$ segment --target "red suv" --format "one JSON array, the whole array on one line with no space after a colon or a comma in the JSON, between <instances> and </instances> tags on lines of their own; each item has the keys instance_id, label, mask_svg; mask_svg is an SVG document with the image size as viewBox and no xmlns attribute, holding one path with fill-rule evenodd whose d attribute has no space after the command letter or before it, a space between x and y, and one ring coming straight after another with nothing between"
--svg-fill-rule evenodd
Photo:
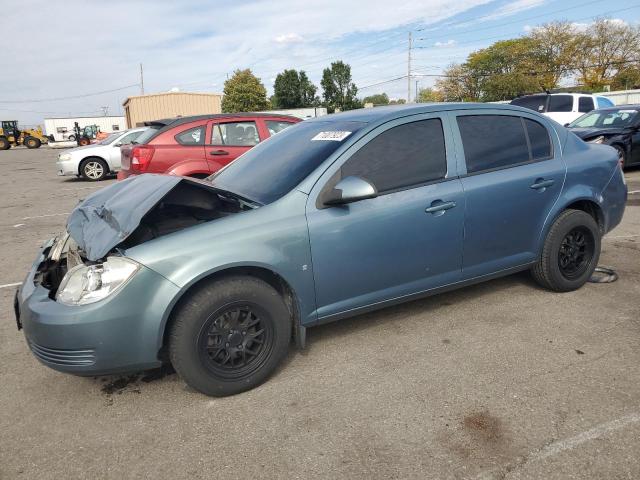
<instances>
[{"instance_id":1,"label":"red suv","mask_svg":"<svg viewBox=\"0 0 640 480\"><path fill-rule=\"evenodd\" d=\"M121 159L122 167L118 175L119 180L141 173L164 173L203 178L215 172L257 144L285 128L302 120L286 115L262 114L227 114L195 116L149 122L150 129L137 138L135 144L121 146Z\"/></svg>"}]
</instances>

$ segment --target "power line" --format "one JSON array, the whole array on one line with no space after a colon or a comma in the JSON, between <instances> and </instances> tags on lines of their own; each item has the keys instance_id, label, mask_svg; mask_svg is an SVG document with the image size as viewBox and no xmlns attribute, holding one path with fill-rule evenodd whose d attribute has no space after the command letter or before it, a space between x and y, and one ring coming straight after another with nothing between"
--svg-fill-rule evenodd
<instances>
[{"instance_id":1,"label":"power line","mask_svg":"<svg viewBox=\"0 0 640 480\"><path fill-rule=\"evenodd\" d=\"M0 103L5 104L32 103L39 103L55 101L75 99L79 98L83 98L105 94L107 93L111 93L131 88L141 86L137 83L113 89L90 93L72 96L43 99L17 100L0 100Z\"/></svg>"},{"instance_id":2,"label":"power line","mask_svg":"<svg viewBox=\"0 0 640 480\"><path fill-rule=\"evenodd\" d=\"M595 19L601 16L610 14L617 13L640 7L640 4L621 9L608 11L597 14L592 16L575 19L572 21L591 20ZM488 37L480 38L468 41L456 43L456 46L461 45L465 45L472 44L483 41L488 40L492 40L501 38L507 35L514 35L505 33L500 35ZM435 47L431 46L416 46L412 48L419 49L431 49Z\"/></svg>"},{"instance_id":3,"label":"power line","mask_svg":"<svg viewBox=\"0 0 640 480\"><path fill-rule=\"evenodd\" d=\"M482 27L472 29L476 32L482 30L487 30L515 24L534 19L556 14L590 5L590 4L601 3L601 0L592 0L575 6L557 10L533 16L522 18L521 19L490 26ZM419 38L416 40L434 40L443 37L438 36L434 37L425 37ZM474 23L491 17L491 15L487 15L474 20ZM448 35L449 37L452 36L464 34L468 32L459 32ZM453 27L456 27L454 23Z\"/></svg>"}]
</instances>

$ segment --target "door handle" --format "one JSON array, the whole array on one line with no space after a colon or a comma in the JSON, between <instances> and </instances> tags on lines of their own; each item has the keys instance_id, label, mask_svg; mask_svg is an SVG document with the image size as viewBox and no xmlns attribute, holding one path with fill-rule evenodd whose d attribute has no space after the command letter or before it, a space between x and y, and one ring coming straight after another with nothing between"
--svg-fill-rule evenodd
<instances>
[{"instance_id":1,"label":"door handle","mask_svg":"<svg viewBox=\"0 0 640 480\"><path fill-rule=\"evenodd\" d=\"M543 190L547 188L552 186L555 182L553 179L545 180L541 178L538 178L531 186L530 184L530 188L537 190Z\"/></svg>"},{"instance_id":2,"label":"door handle","mask_svg":"<svg viewBox=\"0 0 640 480\"><path fill-rule=\"evenodd\" d=\"M209 151L210 155L228 155L229 153L228 151L222 150L212 150L214 151Z\"/></svg>"},{"instance_id":3,"label":"door handle","mask_svg":"<svg viewBox=\"0 0 640 480\"><path fill-rule=\"evenodd\" d=\"M428 213L436 214L440 211L442 215L446 210L453 209L456 205L456 203L452 201L446 202L441 201L443 200L436 200L431 203L431 206L425 209L425 212Z\"/></svg>"}]
</instances>

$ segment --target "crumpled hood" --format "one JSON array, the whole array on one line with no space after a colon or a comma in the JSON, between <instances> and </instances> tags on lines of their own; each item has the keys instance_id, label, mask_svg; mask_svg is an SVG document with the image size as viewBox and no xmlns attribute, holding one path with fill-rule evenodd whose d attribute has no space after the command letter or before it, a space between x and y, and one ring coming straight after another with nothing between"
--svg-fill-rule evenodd
<instances>
[{"instance_id":1,"label":"crumpled hood","mask_svg":"<svg viewBox=\"0 0 640 480\"><path fill-rule=\"evenodd\" d=\"M570 130L575 134L582 139L590 138L602 135L606 136L610 136L619 135L624 133L624 128L571 128Z\"/></svg>"},{"instance_id":2,"label":"crumpled hood","mask_svg":"<svg viewBox=\"0 0 640 480\"><path fill-rule=\"evenodd\" d=\"M133 176L113 184L94 193L81 202L71 213L67 222L67 231L86 255L87 259L91 261L96 261L104 257L108 252L127 238L138 226L143 216L150 210L171 190L179 183L183 181L182 177L169 175L147 174Z\"/></svg>"}]
</instances>

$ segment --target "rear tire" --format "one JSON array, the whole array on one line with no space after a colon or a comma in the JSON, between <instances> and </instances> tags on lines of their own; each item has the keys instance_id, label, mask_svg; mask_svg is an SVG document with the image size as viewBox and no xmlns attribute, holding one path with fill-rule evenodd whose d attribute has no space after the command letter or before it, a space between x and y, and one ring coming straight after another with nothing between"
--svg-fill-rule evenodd
<instances>
[{"instance_id":1,"label":"rear tire","mask_svg":"<svg viewBox=\"0 0 640 480\"><path fill-rule=\"evenodd\" d=\"M598 225L592 216L581 210L565 210L555 221L547 234L541 255L537 263L531 270L534 278L541 286L557 292L566 292L575 290L583 286L591 276L598 263L601 247L601 234Z\"/></svg>"},{"instance_id":2,"label":"rear tire","mask_svg":"<svg viewBox=\"0 0 640 480\"><path fill-rule=\"evenodd\" d=\"M170 330L169 352L172 365L187 384L206 395L215 396L233 395L256 387L268 379L287 354L291 333L291 317L283 299L275 289L261 279L245 276L236 276L208 283L200 287L183 302L175 314L175 321Z\"/></svg>"},{"instance_id":3,"label":"rear tire","mask_svg":"<svg viewBox=\"0 0 640 480\"><path fill-rule=\"evenodd\" d=\"M8 150L11 146L11 145L7 138L5 137L0 137L0 150Z\"/></svg>"},{"instance_id":4,"label":"rear tire","mask_svg":"<svg viewBox=\"0 0 640 480\"><path fill-rule=\"evenodd\" d=\"M41 146L41 142L38 138L29 136L24 139L23 144L29 149L36 149L40 147Z\"/></svg>"},{"instance_id":5,"label":"rear tire","mask_svg":"<svg viewBox=\"0 0 640 480\"><path fill-rule=\"evenodd\" d=\"M77 142L79 146L85 146L90 144L90 140L88 138L84 137L80 138Z\"/></svg>"},{"instance_id":6,"label":"rear tire","mask_svg":"<svg viewBox=\"0 0 640 480\"><path fill-rule=\"evenodd\" d=\"M99 181L104 179L108 175L109 171L107 163L103 160L99 158L89 158L82 161L79 168L80 175L86 180L91 181Z\"/></svg>"}]
</instances>

